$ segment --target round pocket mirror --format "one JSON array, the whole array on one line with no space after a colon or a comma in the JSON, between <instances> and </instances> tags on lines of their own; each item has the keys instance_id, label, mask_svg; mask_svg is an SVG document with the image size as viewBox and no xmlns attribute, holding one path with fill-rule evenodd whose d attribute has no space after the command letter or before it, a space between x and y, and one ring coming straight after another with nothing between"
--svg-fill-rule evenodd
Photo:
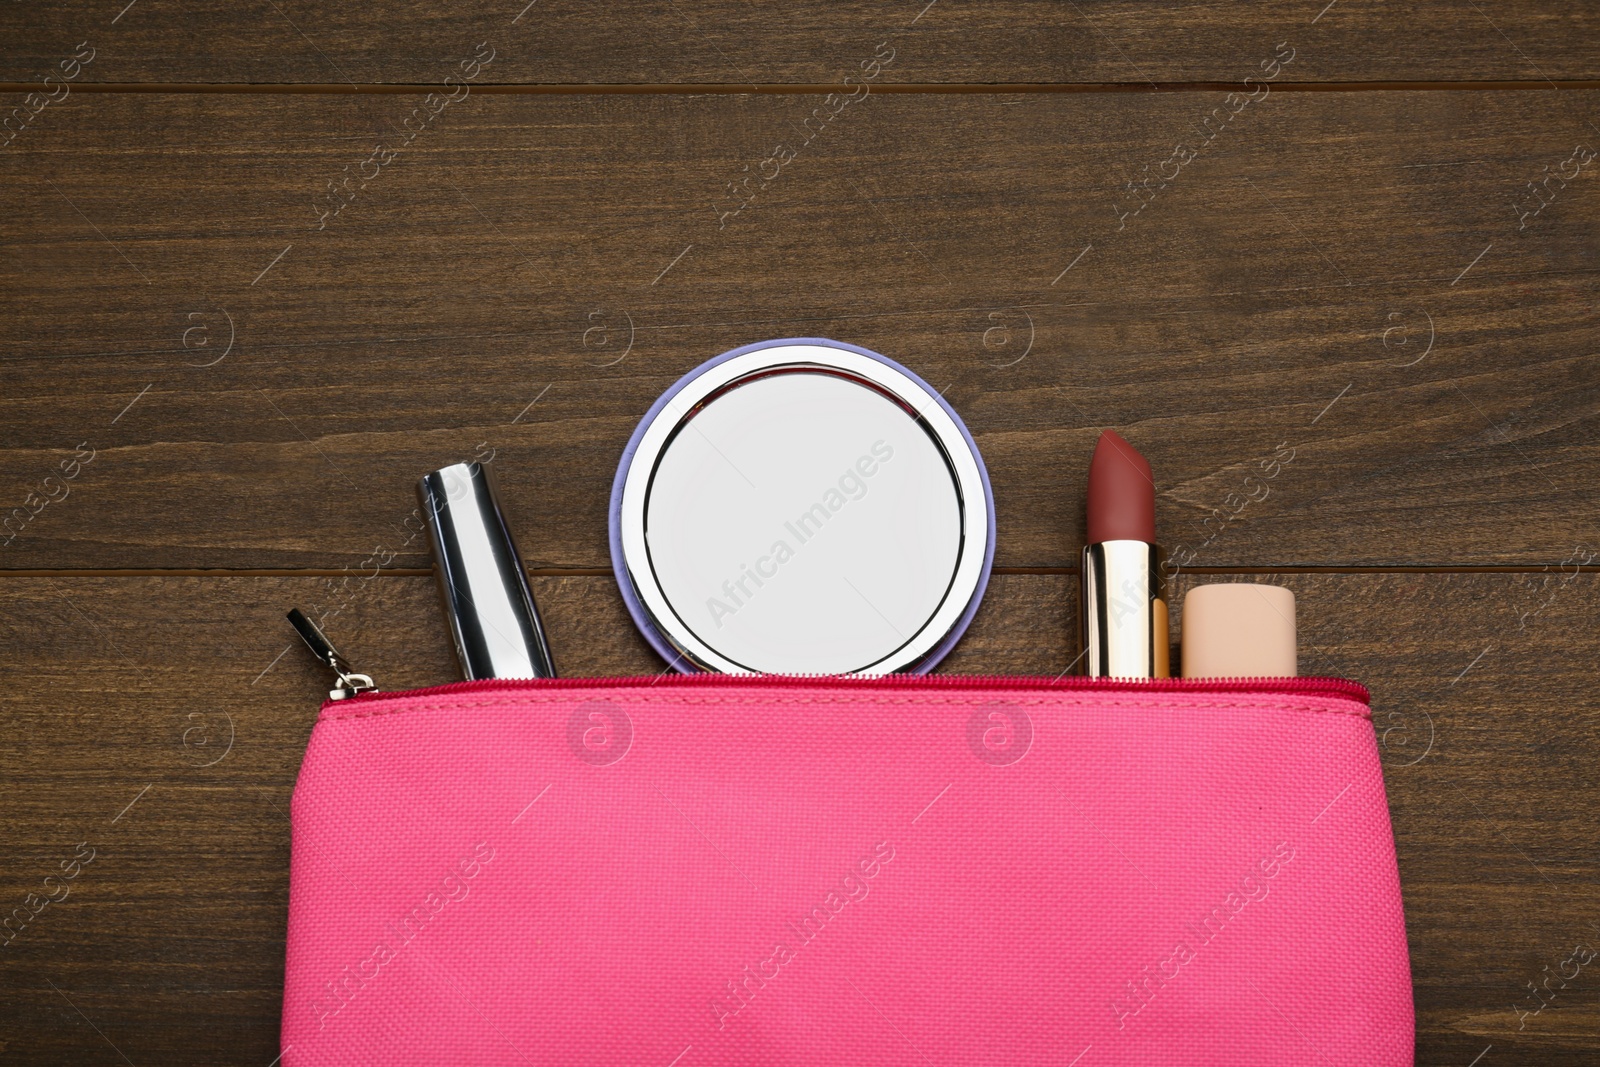
<instances>
[{"instance_id":1,"label":"round pocket mirror","mask_svg":"<svg viewBox=\"0 0 1600 1067\"><path fill-rule=\"evenodd\" d=\"M647 413L626 448L612 491L610 526L613 566L628 608L651 644L678 670L786 674L871 674L929 670L956 642L976 611L993 562L994 512L987 474L974 443L953 409L913 373L875 352L828 340L788 339L745 346L703 364L675 383Z\"/></svg>"}]
</instances>

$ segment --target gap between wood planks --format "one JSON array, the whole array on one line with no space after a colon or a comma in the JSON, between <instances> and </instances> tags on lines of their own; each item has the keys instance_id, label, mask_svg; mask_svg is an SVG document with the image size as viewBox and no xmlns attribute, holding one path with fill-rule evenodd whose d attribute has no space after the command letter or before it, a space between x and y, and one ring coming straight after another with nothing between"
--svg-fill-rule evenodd
<instances>
[{"instance_id":1,"label":"gap between wood planks","mask_svg":"<svg viewBox=\"0 0 1600 1067\"><path fill-rule=\"evenodd\" d=\"M473 93L496 95L575 95L608 94L673 95L810 95L852 91L851 87L832 83L672 83L668 84L566 83L562 84L473 84ZM418 94L450 89L443 83L83 83L73 86L73 92L111 94ZM888 94L1037 94L1226 92L1240 88L1237 82L1197 81L1190 82L982 83L889 83L872 85L871 92ZM1287 92L1448 91L1539 91L1600 89L1600 80L1540 80L1518 81L1438 81L1272 82L1271 90ZM39 89L35 83L0 82L0 94L25 93Z\"/></svg>"},{"instance_id":2,"label":"gap between wood planks","mask_svg":"<svg viewBox=\"0 0 1600 1067\"><path fill-rule=\"evenodd\" d=\"M1411 573L1428 574L1528 574L1547 573L1557 564L1493 565L1405 565L1358 566L1318 565L1184 567L1181 573L1191 575L1355 574L1376 575ZM350 577L350 571L318 568L75 568L71 569L0 569L0 579L15 578L255 577L312 578ZM611 567L536 568L527 568L532 577L615 577ZM1024 566L994 566L993 575L1040 576L1077 575L1078 567ZM430 568L387 568L378 577L425 577L433 574ZM1577 573L1600 573L1600 563L1576 566Z\"/></svg>"}]
</instances>

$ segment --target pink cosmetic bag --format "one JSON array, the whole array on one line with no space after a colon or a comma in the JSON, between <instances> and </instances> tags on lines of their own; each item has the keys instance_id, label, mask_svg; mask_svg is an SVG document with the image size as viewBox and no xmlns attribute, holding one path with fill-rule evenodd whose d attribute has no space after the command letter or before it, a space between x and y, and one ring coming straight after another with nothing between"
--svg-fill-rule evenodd
<instances>
[{"instance_id":1,"label":"pink cosmetic bag","mask_svg":"<svg viewBox=\"0 0 1600 1067\"><path fill-rule=\"evenodd\" d=\"M1391 825L1365 688L1329 678L1202 682L900 677L872 680L702 677L466 683L405 693L369 694L323 706L296 787L282 1043L284 1064L727 1065L1115 1065L1411 1064L1414 1008Z\"/></svg>"}]
</instances>

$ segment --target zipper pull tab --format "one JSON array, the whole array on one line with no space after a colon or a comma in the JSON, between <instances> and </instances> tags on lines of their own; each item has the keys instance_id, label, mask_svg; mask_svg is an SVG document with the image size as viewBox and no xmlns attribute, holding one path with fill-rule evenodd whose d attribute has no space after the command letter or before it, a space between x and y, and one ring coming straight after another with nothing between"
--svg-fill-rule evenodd
<instances>
[{"instance_id":1,"label":"zipper pull tab","mask_svg":"<svg viewBox=\"0 0 1600 1067\"><path fill-rule=\"evenodd\" d=\"M317 626L298 609L292 609L286 614L289 620L312 653L318 660L338 675L338 685L327 694L331 700L341 700L369 691L377 692L377 686L369 675L353 673L349 665Z\"/></svg>"}]
</instances>

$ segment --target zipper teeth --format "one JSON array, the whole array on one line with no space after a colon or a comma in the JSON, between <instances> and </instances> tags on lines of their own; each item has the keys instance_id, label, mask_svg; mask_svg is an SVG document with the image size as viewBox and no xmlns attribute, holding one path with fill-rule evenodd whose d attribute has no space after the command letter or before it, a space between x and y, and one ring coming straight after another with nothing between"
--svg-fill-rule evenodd
<instances>
[{"instance_id":1,"label":"zipper teeth","mask_svg":"<svg viewBox=\"0 0 1600 1067\"><path fill-rule=\"evenodd\" d=\"M381 700L468 692L607 687L648 688L741 687L830 688L949 690L980 689L1095 691L1270 693L1336 696L1370 703L1369 690L1360 683L1337 677L1152 678L1123 679L1076 676L1063 678L999 675L889 675L870 677L810 674L798 675L737 675L702 673L689 675L624 676L540 679L486 679L389 692L363 692L340 703L344 706Z\"/></svg>"}]
</instances>

